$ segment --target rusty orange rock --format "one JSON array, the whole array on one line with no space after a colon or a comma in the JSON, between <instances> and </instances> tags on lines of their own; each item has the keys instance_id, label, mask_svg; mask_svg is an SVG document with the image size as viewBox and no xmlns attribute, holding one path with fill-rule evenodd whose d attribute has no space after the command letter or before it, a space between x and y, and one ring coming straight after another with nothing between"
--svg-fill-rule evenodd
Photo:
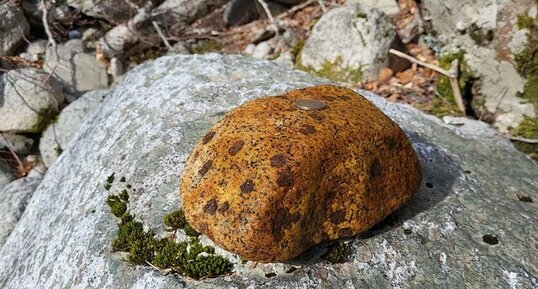
<instances>
[{"instance_id":1,"label":"rusty orange rock","mask_svg":"<svg viewBox=\"0 0 538 289\"><path fill-rule=\"evenodd\" d=\"M189 157L183 172L180 189L185 216L194 228L207 236L220 246L247 259L264 262L289 260L313 245L329 240L353 236L366 231L408 200L421 184L421 173L418 159L410 143L400 128L369 101L350 89L329 85L321 85L286 92L286 94L252 100L231 111L200 140Z\"/></svg>"}]
</instances>

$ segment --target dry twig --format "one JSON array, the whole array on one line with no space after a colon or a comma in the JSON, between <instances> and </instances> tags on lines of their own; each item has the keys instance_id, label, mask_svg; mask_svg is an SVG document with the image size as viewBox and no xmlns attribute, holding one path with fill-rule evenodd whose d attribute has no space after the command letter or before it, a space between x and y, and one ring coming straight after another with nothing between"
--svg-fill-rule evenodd
<instances>
[{"instance_id":1,"label":"dry twig","mask_svg":"<svg viewBox=\"0 0 538 289\"><path fill-rule=\"evenodd\" d=\"M538 144L538 139L533 139L516 136L510 135L506 135L507 138L514 141L522 142L532 144Z\"/></svg>"},{"instance_id":2,"label":"dry twig","mask_svg":"<svg viewBox=\"0 0 538 289\"><path fill-rule=\"evenodd\" d=\"M168 41L163 33L161 29L156 21L152 21L152 24L160 37L163 41L163 42L168 49L168 50L172 50L173 48Z\"/></svg>"},{"instance_id":3,"label":"dry twig","mask_svg":"<svg viewBox=\"0 0 538 289\"><path fill-rule=\"evenodd\" d=\"M459 64L457 58L452 62L450 70L446 70L435 65L421 61L417 59L402 52L398 51L394 49L389 49L389 53L408 60L412 62L425 67L433 70L449 78L449 81L457 104L459 109L465 114L465 109L461 92L458 81L458 68Z\"/></svg>"}]
</instances>

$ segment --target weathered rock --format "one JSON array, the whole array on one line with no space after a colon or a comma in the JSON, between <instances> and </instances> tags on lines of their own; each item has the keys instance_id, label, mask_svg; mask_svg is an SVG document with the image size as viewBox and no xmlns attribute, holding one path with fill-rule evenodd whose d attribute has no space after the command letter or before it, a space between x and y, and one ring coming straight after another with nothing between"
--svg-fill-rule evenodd
<instances>
[{"instance_id":1,"label":"weathered rock","mask_svg":"<svg viewBox=\"0 0 538 289\"><path fill-rule=\"evenodd\" d=\"M16 180L10 183L2 189L0 189L0 247L2 246L17 223L23 213L30 198L42 179L43 178L38 177L36 178L24 178Z\"/></svg>"},{"instance_id":2,"label":"weathered rock","mask_svg":"<svg viewBox=\"0 0 538 289\"><path fill-rule=\"evenodd\" d=\"M195 21L195 20L208 14L215 9L224 5L229 0L200 0L196 1L186 0L166 0L153 10L153 14L159 15L160 21L166 29L170 29L172 31L181 31L185 29L185 26Z\"/></svg>"},{"instance_id":3,"label":"weathered rock","mask_svg":"<svg viewBox=\"0 0 538 289\"><path fill-rule=\"evenodd\" d=\"M25 36L30 32L30 27L21 10L9 1L3 1L0 5L0 55L4 56L13 54L18 47L23 43Z\"/></svg>"},{"instance_id":4,"label":"weathered rock","mask_svg":"<svg viewBox=\"0 0 538 289\"><path fill-rule=\"evenodd\" d=\"M8 150L7 146L8 147L18 154L29 154L33 146L34 140L25 136L11 133L3 133L0 139L0 150L5 149L3 150Z\"/></svg>"},{"instance_id":5,"label":"weathered rock","mask_svg":"<svg viewBox=\"0 0 538 289\"><path fill-rule=\"evenodd\" d=\"M253 58L262 59L266 59L273 51L273 47L266 41L260 43L255 46L252 52L252 56Z\"/></svg>"},{"instance_id":6,"label":"weathered rock","mask_svg":"<svg viewBox=\"0 0 538 289\"><path fill-rule=\"evenodd\" d=\"M246 103L230 112L206 133L191 153L183 171L180 190L185 216L192 226L224 248L250 260L267 262L286 261L297 256L309 247L330 240L354 236L369 229L407 201L421 184L420 165L411 145L400 128L372 104L352 90L338 86L320 85L291 91L272 97L260 98Z\"/></svg>"},{"instance_id":7,"label":"weathered rock","mask_svg":"<svg viewBox=\"0 0 538 289\"><path fill-rule=\"evenodd\" d=\"M256 6L256 0L232 0L227 4L223 14L223 19L225 24L229 26L236 26L248 23L258 18L259 16Z\"/></svg>"},{"instance_id":8,"label":"weathered rock","mask_svg":"<svg viewBox=\"0 0 538 289\"><path fill-rule=\"evenodd\" d=\"M229 110L256 96L281 94L289 90L328 82L299 71L292 71L272 62L212 54L169 56L145 63L127 73L96 114L80 128L77 139L48 171L29 203L23 215L0 251L0 288L182 288L187 287L210 288L339 288L352 287L375 288L397 287L406 288L435 288L439 286L497 288L517 284L523 288L532 288L536 283L538 256L532 253L538 241L538 225L537 206L538 166L502 138L479 140L456 135L460 127L445 124L406 105L390 103L368 92L360 92L402 127L412 142L423 167L423 185L410 201L386 221L359 237L346 240L354 253L346 264L330 264L317 258L326 250L323 246L315 247L299 259L289 263L262 264L242 263L238 257L216 247L217 253L226 254L235 265L233 275L196 281L172 274L165 275L148 267L133 266L124 261L121 254L110 252L111 242L117 235L117 223L105 203L108 193L103 188L104 180L114 171L118 177L123 174L136 191L130 195L130 211L163 238L168 235L162 227L162 215L179 207L178 184L184 162L198 139ZM519 201L517 194L532 198L534 203ZM277 273L272 279L265 277L269 273ZM186 237L178 231L176 237Z\"/></svg>"},{"instance_id":9,"label":"weathered rock","mask_svg":"<svg viewBox=\"0 0 538 289\"><path fill-rule=\"evenodd\" d=\"M25 52L21 53L20 56L30 61L36 61L41 60L44 58L48 41L43 39L38 39L40 40L36 40L29 44Z\"/></svg>"},{"instance_id":10,"label":"weathered rock","mask_svg":"<svg viewBox=\"0 0 538 289\"><path fill-rule=\"evenodd\" d=\"M50 73L62 83L70 93L78 93L86 91L108 87L108 77L105 65L98 61L94 55L84 53L84 49L82 40L78 39L68 41L62 45L57 45L55 54L54 47L49 47L46 53L44 70Z\"/></svg>"},{"instance_id":11,"label":"weathered rock","mask_svg":"<svg viewBox=\"0 0 538 289\"><path fill-rule=\"evenodd\" d=\"M381 11L390 16L397 14L399 12L399 8L398 4L396 0L349 0L345 2L347 3L345 4L362 4Z\"/></svg>"},{"instance_id":12,"label":"weathered rock","mask_svg":"<svg viewBox=\"0 0 538 289\"><path fill-rule=\"evenodd\" d=\"M524 0L515 2L508 0L497 1L489 0L485 1L457 0L444 1L442 6L437 1L425 0L422 4L424 11L438 35L439 41L444 44L443 53L452 53L460 51L464 51L467 64L474 78L472 107L476 115L482 119L487 120L503 132L508 132L512 128L516 128L526 118L537 119L538 107L534 104L538 102L520 97L525 88L526 80L518 69L518 65L515 60L518 54L522 52L526 45L532 45L527 38L529 29L518 29L517 21L518 17L527 15L537 23L537 2L530 0Z\"/></svg>"},{"instance_id":13,"label":"weathered rock","mask_svg":"<svg viewBox=\"0 0 538 289\"><path fill-rule=\"evenodd\" d=\"M52 77L47 73L41 70L33 68L23 68L10 71L0 76L0 118L0 131L25 132L40 132L51 119L52 115L61 107L64 101L64 96L60 84Z\"/></svg>"},{"instance_id":14,"label":"weathered rock","mask_svg":"<svg viewBox=\"0 0 538 289\"><path fill-rule=\"evenodd\" d=\"M43 161L46 167L50 167L52 165L63 150L67 149L70 143L75 136L79 128L86 119L90 115L99 107L105 96L110 92L107 90L95 90L86 93L75 101L64 108L60 113L57 121L49 125L44 131L39 144L39 150Z\"/></svg>"},{"instance_id":15,"label":"weathered rock","mask_svg":"<svg viewBox=\"0 0 538 289\"><path fill-rule=\"evenodd\" d=\"M84 14L94 17L98 18L102 18L116 23L124 21L130 19L134 13L136 15L136 9L130 6L127 1L105 0L67 0L66 3L72 7L80 11ZM133 4L142 6L146 1L142 0L132 0Z\"/></svg>"},{"instance_id":16,"label":"weathered rock","mask_svg":"<svg viewBox=\"0 0 538 289\"><path fill-rule=\"evenodd\" d=\"M293 56L293 54L289 51L285 51L281 53L274 61L287 67L291 69L294 67Z\"/></svg>"},{"instance_id":17,"label":"weathered rock","mask_svg":"<svg viewBox=\"0 0 538 289\"><path fill-rule=\"evenodd\" d=\"M314 27L300 54L300 65L319 74L336 80L355 81L376 79L380 69L385 67L388 51L395 37L395 31L390 18L378 10L369 8L368 6L355 4L332 9L323 15Z\"/></svg>"},{"instance_id":18,"label":"weathered rock","mask_svg":"<svg viewBox=\"0 0 538 289\"><path fill-rule=\"evenodd\" d=\"M11 182L12 179L14 179L14 176L11 174L10 169L6 161L2 159L0 159L0 191L4 187Z\"/></svg>"}]
</instances>

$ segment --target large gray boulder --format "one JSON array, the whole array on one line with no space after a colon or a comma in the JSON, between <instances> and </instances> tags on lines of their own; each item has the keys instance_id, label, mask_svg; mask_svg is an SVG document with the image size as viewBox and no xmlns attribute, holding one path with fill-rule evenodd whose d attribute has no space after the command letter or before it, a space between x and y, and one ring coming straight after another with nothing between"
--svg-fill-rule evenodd
<instances>
[{"instance_id":1,"label":"large gray boulder","mask_svg":"<svg viewBox=\"0 0 538 289\"><path fill-rule=\"evenodd\" d=\"M387 64L388 51L395 38L396 33L390 18L379 10L360 4L352 4L341 7L337 7L325 13L315 25L300 54L299 65L306 69L315 71L320 75L343 81L356 81L376 79L380 70Z\"/></svg>"},{"instance_id":2,"label":"large gray boulder","mask_svg":"<svg viewBox=\"0 0 538 289\"><path fill-rule=\"evenodd\" d=\"M64 96L61 85L52 77L44 71L36 68L21 68L12 70L0 76L0 131L27 132L40 132L46 127L46 123L57 113L63 104L64 100Z\"/></svg>"},{"instance_id":3,"label":"large gray boulder","mask_svg":"<svg viewBox=\"0 0 538 289\"><path fill-rule=\"evenodd\" d=\"M518 64L516 60L521 53L526 53L525 48L535 49L536 44L529 37L532 33L537 34L538 30L532 31L518 25L518 18L524 16L529 17L534 21L534 25L538 25L538 5L536 1L530 0L513 1L509 0L486 0L482 1L464 0L446 0L441 6L437 0L423 0L422 4L423 12L427 19L431 19L431 24L437 35L439 42L443 45L442 54L450 54L462 51L470 74L475 78L472 89L473 93L472 108L477 116L492 123L496 127L503 132L509 132L512 128L516 128L526 119L534 120L534 130L538 129L538 105L531 86L526 82L536 82L536 76L530 77L524 73L525 66L532 67L532 63ZM530 68L536 74L536 69Z\"/></svg>"},{"instance_id":4,"label":"large gray boulder","mask_svg":"<svg viewBox=\"0 0 538 289\"><path fill-rule=\"evenodd\" d=\"M390 218L365 234L348 240L353 250L350 261L342 264L332 264L319 260L325 246L316 247L297 260L286 263L262 264L244 263L236 256L217 249L234 263L234 274L197 281L174 274L166 275L147 266L133 266L124 261L120 253L111 253L111 243L117 233L117 223L105 203L108 193L103 187L108 175L124 176L135 189L130 196L130 209L143 223L163 236L162 216L182 205L178 195L178 181L185 161L195 143L225 112L254 97L281 93L287 90L328 82L302 72L289 70L275 63L233 56L207 55L168 56L143 64L126 74L98 111L82 126L74 142L50 168L0 252L0 288L182 288L189 287L212 288L341 288L345 287L396 288L476 287L493 288L516 286L530 288L538 283L538 255L533 253L538 243L538 219L536 204L518 200L538 200L538 166L491 130L486 140L460 131L460 126L447 124L406 105L390 103L366 91L359 91L400 125L410 138L421 160L424 182L417 194ZM120 183L115 183L110 191L115 191Z\"/></svg>"},{"instance_id":5,"label":"large gray boulder","mask_svg":"<svg viewBox=\"0 0 538 289\"><path fill-rule=\"evenodd\" d=\"M30 27L21 10L9 1L2 1L0 4L0 56L11 55L23 42L25 37L30 31Z\"/></svg>"},{"instance_id":6,"label":"large gray boulder","mask_svg":"<svg viewBox=\"0 0 538 289\"><path fill-rule=\"evenodd\" d=\"M0 246L2 246L22 215L29 200L36 188L38 186L42 179L41 177L30 178L26 177L21 179L16 180L10 183L2 189L0 189Z\"/></svg>"},{"instance_id":7,"label":"large gray boulder","mask_svg":"<svg viewBox=\"0 0 538 289\"><path fill-rule=\"evenodd\" d=\"M59 115L57 121L49 125L43 132L39 145L39 150L45 166L50 167L65 148L66 149L75 136L79 128L89 115L91 115L99 106L108 92L108 90L94 90L86 93L75 101L64 108Z\"/></svg>"}]
</instances>

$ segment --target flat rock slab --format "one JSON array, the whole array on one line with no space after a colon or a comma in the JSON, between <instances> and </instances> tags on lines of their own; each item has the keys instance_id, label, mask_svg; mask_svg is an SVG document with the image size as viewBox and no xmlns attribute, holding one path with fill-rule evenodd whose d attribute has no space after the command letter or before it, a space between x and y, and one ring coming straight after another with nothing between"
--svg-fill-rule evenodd
<instances>
[{"instance_id":1,"label":"flat rock slab","mask_svg":"<svg viewBox=\"0 0 538 289\"><path fill-rule=\"evenodd\" d=\"M0 288L222 288L254 286L258 288L352 287L447 288L475 287L492 288L516 286L530 288L538 284L538 233L538 165L500 138L490 137L485 142L457 133L458 129L406 105L389 103L368 92L360 91L402 127L411 140L423 166L423 183L417 194L393 216L359 237L349 240L354 250L349 263L330 264L308 256L317 254L316 248L304 257L290 263L244 264L236 257L228 255L235 264L234 274L198 281L175 275L164 275L148 267L133 267L123 260L120 254L110 252L110 245L117 233L116 222L105 203L108 193L103 188L106 177L113 172L118 176L124 175L136 191L130 198L130 210L158 234L162 234L162 216L180 206L178 183L185 160L199 138L227 111L256 96L280 94L288 90L327 82L302 72L289 70L274 63L233 56L208 55L170 56L148 62L129 72L104 102L101 109L84 124L73 143L55 162L35 192L20 220L0 251ZM532 198L534 203L519 201L517 194ZM264 276L271 272L277 273L272 279Z\"/></svg>"}]
</instances>

